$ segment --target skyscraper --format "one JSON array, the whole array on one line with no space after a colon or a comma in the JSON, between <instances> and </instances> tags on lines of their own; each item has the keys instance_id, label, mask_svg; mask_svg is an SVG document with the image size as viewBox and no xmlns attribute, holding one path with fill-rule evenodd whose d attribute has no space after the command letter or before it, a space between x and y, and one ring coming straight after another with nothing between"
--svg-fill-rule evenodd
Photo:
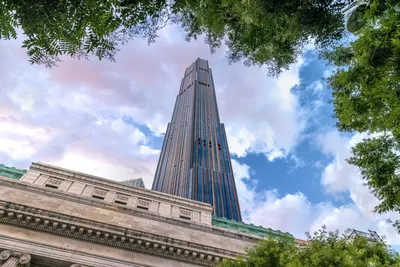
<instances>
[{"instance_id":1,"label":"skyscraper","mask_svg":"<svg viewBox=\"0 0 400 267\"><path fill-rule=\"evenodd\" d=\"M241 216L231 163L224 125L220 123L212 72L208 65L208 61L198 59L186 69L184 77L181 82L179 93L177 97L171 121L168 125L158 164L152 189L158 191L212 204L216 216L241 221Z\"/></svg>"}]
</instances>

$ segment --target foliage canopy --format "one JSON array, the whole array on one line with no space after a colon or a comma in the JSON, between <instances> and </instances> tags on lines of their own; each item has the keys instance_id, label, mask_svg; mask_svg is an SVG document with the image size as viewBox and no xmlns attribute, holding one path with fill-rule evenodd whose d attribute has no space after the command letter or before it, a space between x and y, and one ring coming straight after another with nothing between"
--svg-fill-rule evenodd
<instances>
[{"instance_id":1,"label":"foliage canopy","mask_svg":"<svg viewBox=\"0 0 400 267\"><path fill-rule=\"evenodd\" d=\"M295 61L303 46L312 39L318 46L326 46L341 38L344 31L342 9L348 1L342 0L290 0L286 1L270 0L250 0L246 1L226 0L106 0L39 0L35 1L13 0L1 0L0 5L0 39L16 38L19 31L23 32L24 43L31 63L44 64L49 67L54 66L62 54L83 59L93 54L100 59L114 60L120 46L137 36L147 38L150 43L155 41L158 31L170 23L181 25L185 31L187 40L205 35L205 41L213 51L225 42L228 48L227 56L230 62L244 61L246 65L267 65L270 74L277 75Z\"/></svg>"},{"instance_id":2,"label":"foliage canopy","mask_svg":"<svg viewBox=\"0 0 400 267\"><path fill-rule=\"evenodd\" d=\"M335 116L338 120L337 125L338 129L344 131L354 131L367 133L370 137L355 145L353 149L353 156L349 158L348 162L360 168L362 176L376 197L383 202L374 209L380 213L391 211L400 212L400 100L400 2L393 0L371 0L369 5L363 17L364 25L356 33L356 38L349 42L335 48L325 54L326 58L339 69L327 80L332 90ZM394 223L400 233L400 220Z\"/></svg>"},{"instance_id":3,"label":"foliage canopy","mask_svg":"<svg viewBox=\"0 0 400 267\"><path fill-rule=\"evenodd\" d=\"M262 241L252 249L248 250L245 258L239 258L235 260L225 260L219 267L301 267L305 266L310 267L316 267L327 266L334 267L338 266L343 267L362 267L367 266L392 267L396 267L400 266L400 255L389 248L382 242L370 242L367 238L359 236L349 236L349 231L345 234L340 236L338 232L328 232L323 228L312 235L308 234L308 245L298 245L293 240L287 239L270 239Z\"/></svg>"}]
</instances>

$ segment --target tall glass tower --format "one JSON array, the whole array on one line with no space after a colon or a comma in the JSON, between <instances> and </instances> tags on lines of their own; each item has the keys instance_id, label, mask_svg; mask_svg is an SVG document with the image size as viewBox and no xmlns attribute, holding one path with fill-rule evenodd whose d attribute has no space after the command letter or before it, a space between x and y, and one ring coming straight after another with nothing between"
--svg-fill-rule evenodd
<instances>
[{"instance_id":1,"label":"tall glass tower","mask_svg":"<svg viewBox=\"0 0 400 267\"><path fill-rule=\"evenodd\" d=\"M184 77L181 82L179 93L177 97L171 121L168 125L152 188L154 190L187 198L212 204L216 216L241 221L241 215L231 163L224 125L220 123L212 73L207 61L199 58L186 69Z\"/></svg>"}]
</instances>

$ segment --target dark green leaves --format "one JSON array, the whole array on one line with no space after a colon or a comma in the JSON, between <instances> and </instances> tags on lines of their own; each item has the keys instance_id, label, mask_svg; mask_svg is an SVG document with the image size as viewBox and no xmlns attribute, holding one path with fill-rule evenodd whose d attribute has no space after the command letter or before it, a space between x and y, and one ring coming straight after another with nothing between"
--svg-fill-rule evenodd
<instances>
[{"instance_id":1,"label":"dark green leaves","mask_svg":"<svg viewBox=\"0 0 400 267\"><path fill-rule=\"evenodd\" d=\"M282 267L289 266L290 263L294 258L298 252L298 249L293 239L281 238L276 239L267 239L260 242L253 249L247 250L247 254L246 258L240 258L236 260L226 260L218 266L225 267L239 267L256 266L262 267L267 266Z\"/></svg>"},{"instance_id":2,"label":"dark green leaves","mask_svg":"<svg viewBox=\"0 0 400 267\"><path fill-rule=\"evenodd\" d=\"M95 54L99 59L106 58L113 61L119 46L136 37L145 37L150 44L155 41L158 31L169 23L175 23L181 25L185 31L187 40L203 35L212 52L225 42L229 49L227 56L230 62L244 61L246 65L267 66L270 74L277 75L295 61L303 46L313 38L320 48L330 44L341 38L344 29L341 9L347 1L315 0L272 1L256 0L243 1L227 0L178 0L174 1L156 0L108 0L104 1L90 0L39 0L35 1L13 0L3 0L0 5L0 38L16 38L16 28L20 28L26 35L25 44L31 63L53 65L53 61L63 54L80 58Z\"/></svg>"},{"instance_id":3,"label":"dark green leaves","mask_svg":"<svg viewBox=\"0 0 400 267\"><path fill-rule=\"evenodd\" d=\"M183 8L179 14L179 21L187 32L187 38L195 38L199 35L205 34L213 52L224 40L229 48L227 54L230 62L244 61L245 65L266 65L271 75L279 75L283 69L287 69L296 59L304 45L313 38L319 47L332 44L343 35L344 27L341 10L345 5L346 1L321 0L317 1L265 1L261 0L241 1L228 0L220 1L204 0L202 4L192 8Z\"/></svg>"},{"instance_id":4,"label":"dark green leaves","mask_svg":"<svg viewBox=\"0 0 400 267\"><path fill-rule=\"evenodd\" d=\"M349 131L366 131L373 132L390 131L400 126L400 86L400 71L398 63L400 62L400 30L398 26L400 19L400 12L395 11L397 7L386 11L382 17L369 17L368 23L360 30L358 38L347 46L339 46L326 56L334 65L341 67L328 80L333 92L333 101L339 129Z\"/></svg>"},{"instance_id":5,"label":"dark green leaves","mask_svg":"<svg viewBox=\"0 0 400 267\"><path fill-rule=\"evenodd\" d=\"M32 64L44 64L49 67L53 66L59 61L58 56L65 55L80 58L86 58L90 55L94 55L100 59L114 60L120 45L137 36L145 37L154 40L157 28L160 23L158 14L162 13L165 7L164 1L127 1L121 2L117 0L100 1L90 0L81 1L75 0L70 1L62 0L13 1L6 0L1 2L0 9L2 15L0 19L0 38L16 38L15 28L20 27L25 35L24 46Z\"/></svg>"},{"instance_id":6,"label":"dark green leaves","mask_svg":"<svg viewBox=\"0 0 400 267\"><path fill-rule=\"evenodd\" d=\"M6 2L1 1L0 4L0 39L9 39L13 38L14 40L17 36L16 31L17 26L17 22L14 17L13 11L12 10Z\"/></svg>"},{"instance_id":7,"label":"dark green leaves","mask_svg":"<svg viewBox=\"0 0 400 267\"><path fill-rule=\"evenodd\" d=\"M392 135L383 135L378 137L365 139L363 142L357 144L353 149L353 156L347 161L350 163L360 167L362 176L367 182L366 183L371 189L374 194L381 202L376 208L376 211L382 213L382 212L393 211L400 212L400 158L399 150L400 152L400 147L399 138Z\"/></svg>"},{"instance_id":8,"label":"dark green leaves","mask_svg":"<svg viewBox=\"0 0 400 267\"><path fill-rule=\"evenodd\" d=\"M340 130L363 132L377 136L364 140L353 148L353 155L347 162L359 167L363 178L376 197L381 200L381 204L376 207L376 211L380 213L391 211L400 212L400 112L400 3L396 1L371 0L368 8L362 7L355 16L363 21L355 32L357 38L346 45L336 47L333 51L325 53L325 57L333 64L339 67L335 73L327 80L332 90L335 116L338 120L337 125ZM394 223L400 233L400 221Z\"/></svg>"}]
</instances>

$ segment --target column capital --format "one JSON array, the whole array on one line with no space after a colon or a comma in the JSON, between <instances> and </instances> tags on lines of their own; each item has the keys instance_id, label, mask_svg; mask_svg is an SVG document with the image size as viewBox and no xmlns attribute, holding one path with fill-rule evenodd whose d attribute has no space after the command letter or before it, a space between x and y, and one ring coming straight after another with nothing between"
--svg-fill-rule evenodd
<instances>
[{"instance_id":1,"label":"column capital","mask_svg":"<svg viewBox=\"0 0 400 267\"><path fill-rule=\"evenodd\" d=\"M28 254L16 251L9 250L5 250L0 253L0 260L2 264L1 267L25 267L29 267L31 258L32 257Z\"/></svg>"}]
</instances>

